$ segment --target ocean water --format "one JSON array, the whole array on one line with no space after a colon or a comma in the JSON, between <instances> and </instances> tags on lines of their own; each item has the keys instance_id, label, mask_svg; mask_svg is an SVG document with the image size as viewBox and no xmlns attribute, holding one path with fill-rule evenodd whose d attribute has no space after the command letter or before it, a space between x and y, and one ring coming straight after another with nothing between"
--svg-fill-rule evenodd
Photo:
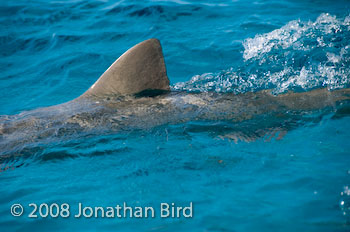
<instances>
[{"instance_id":1,"label":"ocean water","mask_svg":"<svg viewBox=\"0 0 350 232\"><path fill-rule=\"evenodd\" d=\"M230 123L221 121L191 122L176 124L166 124L142 130L128 130L117 133L108 129L76 134L65 139L50 138L43 141L27 142L16 148L7 145L5 140L0 136L0 231L290 231L350 231L350 125L349 103L344 108L336 113L332 110L293 121L293 126L274 128L267 135L255 136L245 133L254 127L271 120L267 115L255 121ZM317 0L311 1L176 1L42 1L0 1L0 122L11 120L11 115L68 101L80 95L88 89L116 58L135 44L149 38L157 38L161 41L172 91L232 93L241 94L269 89L275 96L289 91L304 92L320 88L332 90L350 88L350 2ZM79 203L88 206L114 206L125 202L130 206L152 206L157 210L162 202L185 206L193 202L193 218L159 218L159 209L155 218L79 218L27 217L32 209L28 204L69 204L72 214L77 213ZM24 214L19 217L12 216L10 209L13 204L23 204Z\"/></svg>"}]
</instances>

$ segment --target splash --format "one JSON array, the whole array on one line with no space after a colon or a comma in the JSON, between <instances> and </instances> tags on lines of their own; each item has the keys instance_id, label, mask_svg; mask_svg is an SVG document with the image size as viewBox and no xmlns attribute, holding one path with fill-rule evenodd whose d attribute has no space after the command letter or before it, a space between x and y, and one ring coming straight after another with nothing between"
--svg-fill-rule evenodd
<instances>
[{"instance_id":1,"label":"splash","mask_svg":"<svg viewBox=\"0 0 350 232\"><path fill-rule=\"evenodd\" d=\"M343 215L345 216L347 224L348 223L350 223L350 190L349 186L344 186L344 188L342 192L340 193L341 197L340 204L339 202L340 208L341 210Z\"/></svg>"},{"instance_id":2,"label":"splash","mask_svg":"<svg viewBox=\"0 0 350 232\"><path fill-rule=\"evenodd\" d=\"M350 82L350 16L340 19L335 16L327 14L321 14L315 21L303 22L299 20L292 21L280 28L265 34L259 34L252 38L246 39L243 43L244 48L242 65L237 68L233 68L217 73L208 73L194 76L190 81L178 83L173 86L173 90L180 90L194 92L207 92L209 91L243 93L249 91L256 91L264 89L271 89L276 94L285 92L290 90L297 91L306 91L315 88L327 87L330 90L349 86Z\"/></svg>"}]
</instances>

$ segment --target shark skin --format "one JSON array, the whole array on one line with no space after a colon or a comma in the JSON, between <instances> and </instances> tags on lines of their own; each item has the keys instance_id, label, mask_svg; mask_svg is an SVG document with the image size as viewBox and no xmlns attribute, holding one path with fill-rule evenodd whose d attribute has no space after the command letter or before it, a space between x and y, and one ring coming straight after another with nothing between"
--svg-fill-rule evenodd
<instances>
[{"instance_id":1,"label":"shark skin","mask_svg":"<svg viewBox=\"0 0 350 232\"><path fill-rule=\"evenodd\" d=\"M170 91L161 45L157 39L151 39L140 43L130 49L114 62L108 70L81 96L69 102L58 105L20 113L21 114L0 117L0 150L3 155L19 150L26 144L71 138L82 133L112 133L134 130L147 130L159 126L201 121L224 122L234 125L232 130L221 135L225 138L229 138L250 141L264 136L270 132L285 132L298 126L300 121L320 120L321 116L331 113L340 117L349 115L349 110L343 110L350 105L350 89L341 89L330 91L324 88L298 93L290 92L278 95L273 95L267 90L256 92L248 92L243 94L223 93L194 93ZM335 113L342 112L340 115Z\"/></svg>"}]
</instances>

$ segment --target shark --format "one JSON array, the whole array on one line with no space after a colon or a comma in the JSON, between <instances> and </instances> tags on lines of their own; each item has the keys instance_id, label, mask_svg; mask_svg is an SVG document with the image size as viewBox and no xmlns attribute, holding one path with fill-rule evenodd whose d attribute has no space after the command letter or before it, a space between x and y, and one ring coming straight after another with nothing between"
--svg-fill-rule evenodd
<instances>
[{"instance_id":1,"label":"shark","mask_svg":"<svg viewBox=\"0 0 350 232\"><path fill-rule=\"evenodd\" d=\"M77 98L65 103L53 106L26 111L15 115L4 115L0 117L0 149L4 156L10 151L22 148L26 144L57 138L62 139L88 132L101 133L114 132L112 133L134 130L145 130L159 126L179 124L189 122L214 122L213 126L220 126L218 122L223 122L232 130L225 130L221 136L235 140L241 140L248 141L265 136L267 132L274 132L279 131L281 135L299 125L301 121L305 123L319 120L322 116L332 113L334 118L350 115L350 89L346 88L329 91L326 87L303 92L291 92L275 95L268 90L264 90L239 94L207 92L194 93L183 91L172 91L170 85L161 45L159 39L149 39L132 47L119 57L98 79L87 91Z\"/></svg>"}]
</instances>

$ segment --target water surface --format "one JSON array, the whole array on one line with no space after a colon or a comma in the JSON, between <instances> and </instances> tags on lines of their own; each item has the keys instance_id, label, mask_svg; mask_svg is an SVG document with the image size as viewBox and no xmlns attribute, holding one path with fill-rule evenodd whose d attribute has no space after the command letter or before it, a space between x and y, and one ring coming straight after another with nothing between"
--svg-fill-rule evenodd
<instances>
[{"instance_id":1,"label":"water surface","mask_svg":"<svg viewBox=\"0 0 350 232\"><path fill-rule=\"evenodd\" d=\"M217 121L165 125L145 130L132 130L116 133L106 130L99 133L82 133L67 139L54 139L25 144L15 150L10 147L1 150L0 227L2 231L27 231L34 230L69 231L73 230L90 231L277 231L350 231L350 147L349 143L350 133L349 112L345 109L342 114L330 112L299 122L287 130L275 130L265 136L255 137L245 133L263 121L244 122L233 124ZM193 92L241 93L271 89L274 95L292 91L301 92L319 88L338 89L350 87L350 4L346 1L224 1L220 2L190 1L2 1L0 3L0 108L1 120L24 111L66 102L82 94L116 58L131 46L146 39L155 37L161 40L172 89ZM74 219L34 219L24 216L17 218L10 215L10 206L15 203L68 203L75 207L78 202L93 206L105 206L126 203L131 205L158 206L160 202L173 202L184 205L191 201L194 205L194 217L190 219Z\"/></svg>"}]
</instances>

